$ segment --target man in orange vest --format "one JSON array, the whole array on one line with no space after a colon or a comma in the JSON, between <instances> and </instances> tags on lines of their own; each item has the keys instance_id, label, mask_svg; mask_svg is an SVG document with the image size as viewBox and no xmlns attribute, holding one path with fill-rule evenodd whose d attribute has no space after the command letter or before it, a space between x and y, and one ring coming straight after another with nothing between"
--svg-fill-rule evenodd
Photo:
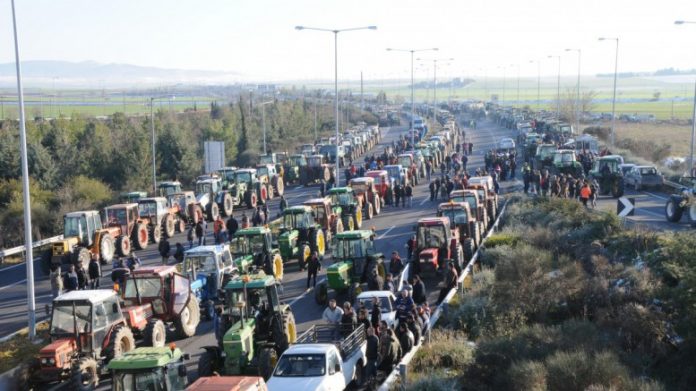
<instances>
[{"instance_id":1,"label":"man in orange vest","mask_svg":"<svg viewBox=\"0 0 696 391\"><path fill-rule=\"evenodd\" d=\"M588 201L590 198L591 194L591 190L588 182L585 182L580 190L580 199L583 205L587 208L588 206Z\"/></svg>"}]
</instances>

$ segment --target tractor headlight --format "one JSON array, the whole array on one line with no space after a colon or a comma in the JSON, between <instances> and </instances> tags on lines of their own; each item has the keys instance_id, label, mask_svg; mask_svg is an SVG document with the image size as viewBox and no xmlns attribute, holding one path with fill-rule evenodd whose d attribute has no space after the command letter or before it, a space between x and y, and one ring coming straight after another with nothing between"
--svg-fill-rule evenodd
<instances>
[{"instance_id":1,"label":"tractor headlight","mask_svg":"<svg viewBox=\"0 0 696 391\"><path fill-rule=\"evenodd\" d=\"M54 358L50 358L49 360L48 358L48 362L50 365L54 365L56 364L56 360Z\"/></svg>"},{"instance_id":2,"label":"tractor headlight","mask_svg":"<svg viewBox=\"0 0 696 391\"><path fill-rule=\"evenodd\" d=\"M49 361L47 358L43 358L42 357L41 362L43 365L47 365Z\"/></svg>"}]
</instances>

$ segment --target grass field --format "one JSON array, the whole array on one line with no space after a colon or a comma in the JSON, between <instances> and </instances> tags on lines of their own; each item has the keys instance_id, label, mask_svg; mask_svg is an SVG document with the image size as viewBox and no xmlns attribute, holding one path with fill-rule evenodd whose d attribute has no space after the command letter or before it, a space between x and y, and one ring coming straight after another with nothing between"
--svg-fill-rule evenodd
<instances>
[{"instance_id":1,"label":"grass field","mask_svg":"<svg viewBox=\"0 0 696 391\"><path fill-rule=\"evenodd\" d=\"M671 147L673 156L684 157L688 156L691 137L691 126L683 126L668 124L630 123L616 122L616 136L617 140L628 138L638 140L644 140L652 142L656 145L669 144Z\"/></svg>"}]
</instances>

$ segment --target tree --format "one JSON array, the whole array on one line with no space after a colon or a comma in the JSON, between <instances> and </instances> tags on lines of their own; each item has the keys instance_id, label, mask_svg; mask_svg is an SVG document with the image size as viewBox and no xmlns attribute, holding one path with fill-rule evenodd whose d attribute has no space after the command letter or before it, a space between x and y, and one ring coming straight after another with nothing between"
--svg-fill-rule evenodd
<instances>
[{"instance_id":1,"label":"tree","mask_svg":"<svg viewBox=\"0 0 696 391\"><path fill-rule=\"evenodd\" d=\"M577 122L578 107L576 103L577 94L577 90L568 88L560 97L560 115L562 119L572 123ZM584 112L591 112L594 108L594 99L597 94L594 90L584 92L580 95L579 110L580 117ZM552 101L552 102L548 109L553 112L557 110L558 97Z\"/></svg>"}]
</instances>

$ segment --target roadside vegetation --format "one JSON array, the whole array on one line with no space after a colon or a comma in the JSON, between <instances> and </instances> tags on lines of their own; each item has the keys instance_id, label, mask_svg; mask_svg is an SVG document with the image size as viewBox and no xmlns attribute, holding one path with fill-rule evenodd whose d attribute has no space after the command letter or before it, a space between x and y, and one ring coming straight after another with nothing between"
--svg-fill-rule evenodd
<instances>
[{"instance_id":1,"label":"roadside vegetation","mask_svg":"<svg viewBox=\"0 0 696 391\"><path fill-rule=\"evenodd\" d=\"M39 351L44 346L40 343L35 343L29 340L28 335L28 330L25 328L12 338L7 341L0 343L0 373L3 373L20 365L28 362L32 359L37 356ZM37 323L36 331L37 335L37 342L45 341L48 337L48 322Z\"/></svg>"},{"instance_id":2,"label":"roadside vegetation","mask_svg":"<svg viewBox=\"0 0 696 391\"><path fill-rule=\"evenodd\" d=\"M482 269L475 275L472 287L453 303L433 334L431 347L420 350L410 369L409 389L518 390L669 390L693 389L696 378L696 275L696 236L689 233L681 234L634 231L622 227L615 215L588 211L572 200L538 199L514 199L502 221L503 230L488 241L482 257Z\"/></svg>"}]
</instances>

